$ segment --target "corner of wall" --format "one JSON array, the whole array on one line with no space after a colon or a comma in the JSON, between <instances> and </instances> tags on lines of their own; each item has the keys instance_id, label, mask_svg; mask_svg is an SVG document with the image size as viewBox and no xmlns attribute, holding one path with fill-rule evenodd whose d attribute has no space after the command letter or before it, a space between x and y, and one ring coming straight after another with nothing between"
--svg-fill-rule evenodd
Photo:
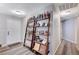
<instances>
[{"instance_id":1,"label":"corner of wall","mask_svg":"<svg viewBox=\"0 0 79 59\"><path fill-rule=\"evenodd\" d=\"M54 54L54 56L57 51L61 43L61 40L58 45L53 54Z\"/></svg>"}]
</instances>

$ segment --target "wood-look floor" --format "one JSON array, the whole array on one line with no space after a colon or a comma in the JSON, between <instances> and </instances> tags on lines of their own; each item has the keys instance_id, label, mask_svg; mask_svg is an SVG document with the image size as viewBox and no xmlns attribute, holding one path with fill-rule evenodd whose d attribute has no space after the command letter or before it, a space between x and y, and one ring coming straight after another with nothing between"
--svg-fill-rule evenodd
<instances>
[{"instance_id":1,"label":"wood-look floor","mask_svg":"<svg viewBox=\"0 0 79 59\"><path fill-rule=\"evenodd\" d=\"M77 49L75 44L65 40L63 40L58 49L56 53L54 54L59 55L79 55L79 51Z\"/></svg>"},{"instance_id":2,"label":"wood-look floor","mask_svg":"<svg viewBox=\"0 0 79 59\"><path fill-rule=\"evenodd\" d=\"M0 55L35 55L33 52L26 47L24 47L24 46L20 44L21 45L18 45L11 47L0 48ZM55 54L56 55L79 55L79 51L77 50L76 45L65 40L63 40Z\"/></svg>"},{"instance_id":3,"label":"wood-look floor","mask_svg":"<svg viewBox=\"0 0 79 59\"><path fill-rule=\"evenodd\" d=\"M20 46L16 46L11 48L10 47L8 48L4 48L0 51L0 55L35 55L32 51L22 45L18 45ZM3 51L2 52L2 50L3 50Z\"/></svg>"}]
</instances>

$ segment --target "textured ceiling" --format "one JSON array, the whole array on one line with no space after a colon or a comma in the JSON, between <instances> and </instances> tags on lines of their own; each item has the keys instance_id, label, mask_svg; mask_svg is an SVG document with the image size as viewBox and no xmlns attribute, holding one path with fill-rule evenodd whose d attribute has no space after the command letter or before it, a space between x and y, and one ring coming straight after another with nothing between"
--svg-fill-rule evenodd
<instances>
[{"instance_id":1,"label":"textured ceiling","mask_svg":"<svg viewBox=\"0 0 79 59\"><path fill-rule=\"evenodd\" d=\"M58 5L60 12L61 16L61 20L64 20L72 18L79 16L79 4L75 3L62 3L64 4L60 4Z\"/></svg>"},{"instance_id":2,"label":"textured ceiling","mask_svg":"<svg viewBox=\"0 0 79 59\"><path fill-rule=\"evenodd\" d=\"M62 3L59 7L60 11L66 10L72 8L79 6L78 5L78 3L64 3L63 5Z\"/></svg>"},{"instance_id":3,"label":"textured ceiling","mask_svg":"<svg viewBox=\"0 0 79 59\"><path fill-rule=\"evenodd\" d=\"M9 15L20 17L24 17L28 15L33 14L36 10L38 12L44 9L46 6L51 5L50 3L0 3L0 14L4 14ZM21 10L25 12L25 15L21 16L19 16L15 14L14 15L11 11L14 10Z\"/></svg>"},{"instance_id":4,"label":"textured ceiling","mask_svg":"<svg viewBox=\"0 0 79 59\"><path fill-rule=\"evenodd\" d=\"M0 14L10 15L10 16L15 16L20 18L24 18L25 16L28 16L28 15L35 14L35 13L38 13L38 14L44 10L45 10L44 8L46 8L46 7L51 6L53 7L52 5L54 5L54 3L0 3ZM64 16L64 15L62 16L63 18L67 18L70 17L76 14L76 15L79 14L79 12L78 12L79 8L78 8L79 7L77 3L58 3L56 4L58 8L58 7L62 14L62 11L66 12L65 11L70 11L71 14L70 15ZM21 10L25 12L25 15L21 15L21 16L17 15L11 12L12 10ZM77 7L77 8L76 7ZM49 8L48 9L49 9ZM54 8L53 8L54 9Z\"/></svg>"}]
</instances>

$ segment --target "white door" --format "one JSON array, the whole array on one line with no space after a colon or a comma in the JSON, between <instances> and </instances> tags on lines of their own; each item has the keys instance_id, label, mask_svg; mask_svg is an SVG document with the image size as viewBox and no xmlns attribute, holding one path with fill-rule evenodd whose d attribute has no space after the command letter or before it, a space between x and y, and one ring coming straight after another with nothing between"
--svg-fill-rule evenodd
<instances>
[{"instance_id":1,"label":"white door","mask_svg":"<svg viewBox=\"0 0 79 59\"><path fill-rule=\"evenodd\" d=\"M17 43L15 42L20 42L21 40L21 24L19 20L14 20L16 19L12 20L14 19L8 19L7 22L7 45L10 44Z\"/></svg>"},{"instance_id":2,"label":"white door","mask_svg":"<svg viewBox=\"0 0 79 59\"><path fill-rule=\"evenodd\" d=\"M64 22L63 21L62 27L63 35L63 39L64 39L73 43L75 43L75 36L76 38L75 33L75 19L70 19L68 20Z\"/></svg>"}]
</instances>

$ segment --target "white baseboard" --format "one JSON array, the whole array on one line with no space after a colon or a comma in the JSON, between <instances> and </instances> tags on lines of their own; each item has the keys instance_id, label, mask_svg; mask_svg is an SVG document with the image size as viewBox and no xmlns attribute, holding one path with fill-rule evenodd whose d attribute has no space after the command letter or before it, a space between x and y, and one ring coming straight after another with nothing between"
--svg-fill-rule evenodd
<instances>
[{"instance_id":1,"label":"white baseboard","mask_svg":"<svg viewBox=\"0 0 79 59\"><path fill-rule=\"evenodd\" d=\"M9 46L7 44L3 44L2 47Z\"/></svg>"},{"instance_id":2,"label":"white baseboard","mask_svg":"<svg viewBox=\"0 0 79 59\"><path fill-rule=\"evenodd\" d=\"M3 47L14 44L18 43L19 42L14 42L16 43L4 44L1 46ZM20 41L20 43L21 43L21 42Z\"/></svg>"},{"instance_id":3,"label":"white baseboard","mask_svg":"<svg viewBox=\"0 0 79 59\"><path fill-rule=\"evenodd\" d=\"M70 40L66 39L65 40L75 44L75 41Z\"/></svg>"}]
</instances>

